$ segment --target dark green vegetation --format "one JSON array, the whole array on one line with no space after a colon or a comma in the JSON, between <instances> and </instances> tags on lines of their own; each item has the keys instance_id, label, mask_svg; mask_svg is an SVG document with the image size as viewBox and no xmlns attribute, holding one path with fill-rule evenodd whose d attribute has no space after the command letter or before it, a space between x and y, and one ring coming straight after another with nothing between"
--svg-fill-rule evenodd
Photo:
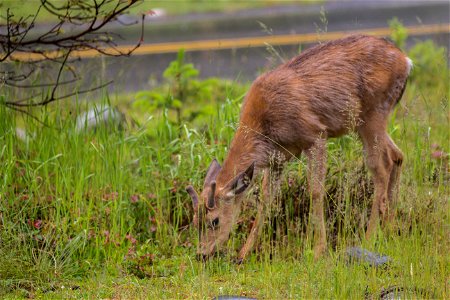
<instances>
[{"instance_id":1,"label":"dark green vegetation","mask_svg":"<svg viewBox=\"0 0 450 300\"><path fill-rule=\"evenodd\" d=\"M365 173L360 142L354 135L329 141L329 166L327 180L329 253L316 263L313 259L307 225L309 200L305 193L304 160L293 160L285 172L282 197L285 203L274 206L272 218L267 221L260 246L244 265L238 267L231 261L250 226L254 213L251 201L228 245L228 254L204 264L195 261L196 231L190 228L192 206L184 187L189 183L200 188L207 166L214 157L223 160L236 127L241 102L247 86L215 79L197 80L195 67L184 62L181 54L165 73L166 84L156 90L137 93L131 102L118 102L115 96L103 95L97 107L111 103L127 113L127 124L120 130L111 124L92 130L77 131L75 116L95 104L83 102L76 104L65 102L34 111L48 126L0 107L0 297L16 297L171 298L211 298L219 294L245 295L261 298L362 298L367 295L375 297L383 288L398 285L409 289L410 298L415 288L420 289L419 297L449 298L449 271L448 256L449 242L448 187L450 178L448 162L449 120L449 73L445 50L427 42L417 44L408 51L416 66L404 96L392 117L389 132L405 155L397 217L390 228L379 231L376 241L362 240L371 194L371 184ZM344 249L352 245L362 246L373 251L389 255L394 260L388 268L376 269L361 265L348 265L343 257ZM24 128L29 136L20 140L16 127ZM400 46L406 36L400 33L394 37Z\"/></svg>"}]
</instances>

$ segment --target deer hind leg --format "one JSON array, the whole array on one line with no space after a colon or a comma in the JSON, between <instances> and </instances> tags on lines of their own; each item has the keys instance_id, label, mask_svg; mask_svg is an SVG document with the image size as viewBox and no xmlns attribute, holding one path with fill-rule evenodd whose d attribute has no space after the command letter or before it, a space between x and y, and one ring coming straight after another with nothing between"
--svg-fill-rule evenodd
<instances>
[{"instance_id":1,"label":"deer hind leg","mask_svg":"<svg viewBox=\"0 0 450 300\"><path fill-rule=\"evenodd\" d=\"M249 234L244 245L241 249L238 256L237 262L242 263L243 261L252 250L260 234L265 220L270 209L270 205L275 196L278 194L279 184L279 180L282 169L280 167L275 169L267 168L264 171L263 184L263 200L261 201L257 198L257 214Z\"/></svg>"},{"instance_id":2,"label":"deer hind leg","mask_svg":"<svg viewBox=\"0 0 450 300\"><path fill-rule=\"evenodd\" d=\"M388 151L389 158L393 162L392 169L389 175L389 179L387 195L388 201L387 210L385 216L384 214L383 223L391 222L395 215L393 208L395 206L398 196L399 182L401 167L403 160L403 155L401 151L397 146L386 132L386 140ZM395 84L390 94L392 99L396 99L395 104L399 102L403 94L406 87L407 81L407 75L402 79L398 79ZM411 63L410 61L407 62Z\"/></svg>"},{"instance_id":3,"label":"deer hind leg","mask_svg":"<svg viewBox=\"0 0 450 300\"><path fill-rule=\"evenodd\" d=\"M374 184L375 193L366 234L366 238L372 237L379 223L380 215L385 220L389 205L389 197L393 196L392 192L388 193L390 182L394 185L398 177L398 170L394 168L393 154L396 153L393 149L391 140L386 131L386 119L380 116L369 120L365 120L365 124L359 128L359 133L363 142L365 153L366 151L366 163L369 170L371 172Z\"/></svg>"},{"instance_id":4,"label":"deer hind leg","mask_svg":"<svg viewBox=\"0 0 450 300\"><path fill-rule=\"evenodd\" d=\"M324 253L327 247L324 213L324 202L325 186L324 186L326 171L326 161L327 157L326 152L326 139L320 137L312 147L305 151L308 161L308 173L307 171L310 195L312 202L312 209L311 220L313 231L314 251L314 255L316 259Z\"/></svg>"},{"instance_id":5,"label":"deer hind leg","mask_svg":"<svg viewBox=\"0 0 450 300\"><path fill-rule=\"evenodd\" d=\"M403 155L399 148L395 144L388 135L388 140L389 156L393 162L393 166L389 176L388 193L387 191L388 202L387 211L385 215L384 222L391 222L395 215L393 208L398 200L399 182L400 176L403 159Z\"/></svg>"}]
</instances>

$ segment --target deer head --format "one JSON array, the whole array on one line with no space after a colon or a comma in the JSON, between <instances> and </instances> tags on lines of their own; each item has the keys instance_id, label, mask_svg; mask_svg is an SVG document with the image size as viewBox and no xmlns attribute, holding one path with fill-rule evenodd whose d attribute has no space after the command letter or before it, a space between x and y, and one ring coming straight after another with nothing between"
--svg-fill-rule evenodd
<instances>
[{"instance_id":1,"label":"deer head","mask_svg":"<svg viewBox=\"0 0 450 300\"><path fill-rule=\"evenodd\" d=\"M222 245L228 238L231 230L236 218L239 214L241 200L243 193L249 186L253 177L254 169L254 162L244 171L238 174L231 180L227 183L221 186L216 183L216 178L221 170L220 164L214 159L210 165L207 172L204 183L203 190L199 196L192 186L188 186L186 189L192 199L194 211L194 225L198 228L200 241L198 251L198 257L204 259L220 249Z\"/></svg>"}]
</instances>

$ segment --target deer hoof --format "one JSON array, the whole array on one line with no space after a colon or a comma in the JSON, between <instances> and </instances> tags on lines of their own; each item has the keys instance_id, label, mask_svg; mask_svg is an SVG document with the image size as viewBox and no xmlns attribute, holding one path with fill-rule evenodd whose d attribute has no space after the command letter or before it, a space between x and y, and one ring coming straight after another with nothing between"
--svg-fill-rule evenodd
<instances>
[{"instance_id":1,"label":"deer hoof","mask_svg":"<svg viewBox=\"0 0 450 300\"><path fill-rule=\"evenodd\" d=\"M244 262L244 258L240 257L238 257L234 259L234 263L238 265L240 265Z\"/></svg>"}]
</instances>

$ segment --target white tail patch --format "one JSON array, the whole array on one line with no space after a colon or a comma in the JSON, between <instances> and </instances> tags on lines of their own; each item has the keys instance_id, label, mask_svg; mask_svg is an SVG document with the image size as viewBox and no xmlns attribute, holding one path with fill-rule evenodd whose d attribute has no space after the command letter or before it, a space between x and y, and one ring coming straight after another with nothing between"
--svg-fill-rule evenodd
<instances>
[{"instance_id":1,"label":"white tail patch","mask_svg":"<svg viewBox=\"0 0 450 300\"><path fill-rule=\"evenodd\" d=\"M413 66L413 62L410 58L406 57L407 65L407 72L409 76L411 69L412 71Z\"/></svg>"}]
</instances>

